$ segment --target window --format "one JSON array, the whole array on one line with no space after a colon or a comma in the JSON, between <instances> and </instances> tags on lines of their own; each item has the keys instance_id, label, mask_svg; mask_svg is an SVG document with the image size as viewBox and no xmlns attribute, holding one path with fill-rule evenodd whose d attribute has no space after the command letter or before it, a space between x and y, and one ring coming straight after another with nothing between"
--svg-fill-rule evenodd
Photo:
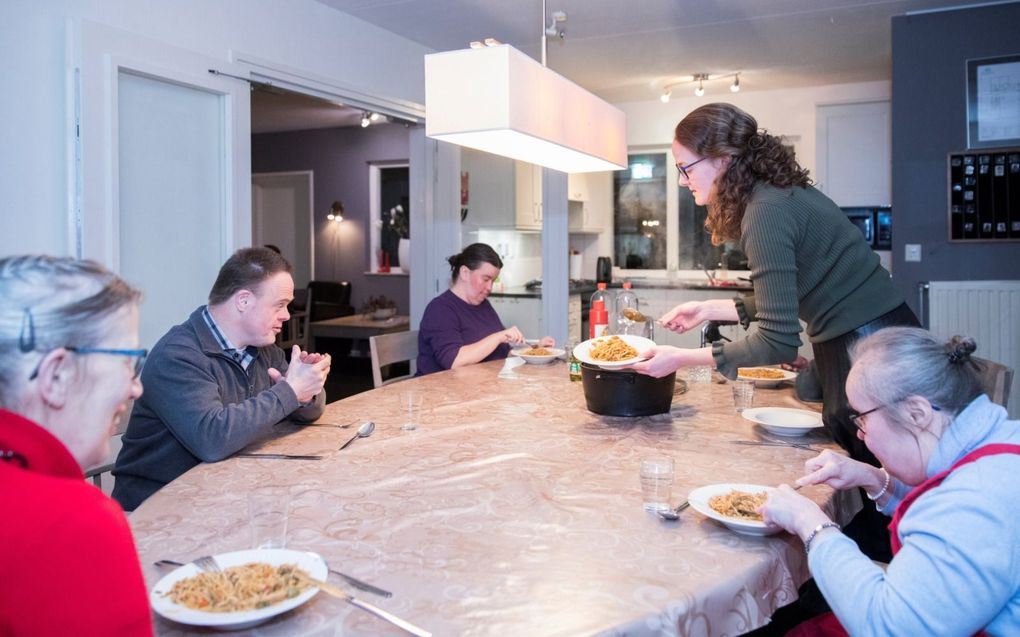
<instances>
[{"instance_id":1,"label":"window","mask_svg":"<svg viewBox=\"0 0 1020 637\"><path fill-rule=\"evenodd\" d=\"M614 245L615 262L620 268L642 270L667 269L667 156L663 153L629 155L629 170L615 172L614 178Z\"/></svg>"},{"instance_id":2,"label":"window","mask_svg":"<svg viewBox=\"0 0 1020 637\"><path fill-rule=\"evenodd\" d=\"M409 205L409 169L406 163L400 164L373 164L370 169L371 211L372 220L370 272L401 272L399 248L401 239L409 239L410 210Z\"/></svg>"},{"instance_id":3,"label":"window","mask_svg":"<svg viewBox=\"0 0 1020 637\"><path fill-rule=\"evenodd\" d=\"M712 270L718 268L747 269L747 260L734 241L721 246L712 246L710 233L704 227L707 209L696 204L688 189L678 185L676 169L667 151L629 154L628 170L616 172L614 179L614 264L625 271Z\"/></svg>"}]
</instances>

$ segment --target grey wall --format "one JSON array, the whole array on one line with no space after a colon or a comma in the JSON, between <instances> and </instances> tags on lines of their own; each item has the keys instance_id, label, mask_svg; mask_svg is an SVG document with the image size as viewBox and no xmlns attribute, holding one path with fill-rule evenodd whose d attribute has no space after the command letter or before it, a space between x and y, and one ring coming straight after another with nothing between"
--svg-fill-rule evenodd
<instances>
[{"instance_id":1,"label":"grey wall","mask_svg":"<svg viewBox=\"0 0 1020 637\"><path fill-rule=\"evenodd\" d=\"M966 149L966 60L1020 53L1020 2L1002 5L893 18L892 27L892 156L893 264L894 280L916 312L917 282L935 280L1020 280L1020 243L955 244L947 242L947 153ZM922 262L904 262L904 245L908 243L922 244Z\"/></svg>"},{"instance_id":2,"label":"grey wall","mask_svg":"<svg viewBox=\"0 0 1020 637\"><path fill-rule=\"evenodd\" d=\"M350 281L352 285L352 303L357 310L369 296L385 295L397 302L399 314L409 314L408 276L364 275L369 269L369 163L384 161L406 161L409 156L409 130L400 124L377 124L368 128L352 127L254 135L252 139L252 173L313 170L314 188L313 194L316 280ZM340 199L345 207L344 221L339 225L325 219L331 203Z\"/></svg>"}]
</instances>

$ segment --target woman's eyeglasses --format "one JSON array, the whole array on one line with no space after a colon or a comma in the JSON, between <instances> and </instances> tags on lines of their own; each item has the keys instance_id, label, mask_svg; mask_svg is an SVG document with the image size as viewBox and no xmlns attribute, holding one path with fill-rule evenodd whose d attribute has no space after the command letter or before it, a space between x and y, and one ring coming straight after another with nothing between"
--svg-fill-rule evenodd
<instances>
[{"instance_id":1,"label":"woman's eyeglasses","mask_svg":"<svg viewBox=\"0 0 1020 637\"><path fill-rule=\"evenodd\" d=\"M689 180L689 169L708 158L704 157L700 159L690 163L686 165L682 165L678 162L675 163L675 165L680 174L685 180Z\"/></svg>"},{"instance_id":2,"label":"woman's eyeglasses","mask_svg":"<svg viewBox=\"0 0 1020 637\"><path fill-rule=\"evenodd\" d=\"M889 406L902 402L903 398L889 403L884 404L863 412L859 413L852 409L848 413L849 418L853 425L862 433L867 433L865 427L866 424L865 417L872 413ZM930 402L932 410L937 411L941 411L940 407Z\"/></svg>"},{"instance_id":3,"label":"woman's eyeglasses","mask_svg":"<svg viewBox=\"0 0 1020 637\"><path fill-rule=\"evenodd\" d=\"M148 351L145 349L121 349L99 348L81 347L65 346L64 349L77 354L102 354L132 357L136 357L133 368L133 378L138 378L144 365ZM34 380L38 375L40 362L30 376L28 380Z\"/></svg>"}]
</instances>

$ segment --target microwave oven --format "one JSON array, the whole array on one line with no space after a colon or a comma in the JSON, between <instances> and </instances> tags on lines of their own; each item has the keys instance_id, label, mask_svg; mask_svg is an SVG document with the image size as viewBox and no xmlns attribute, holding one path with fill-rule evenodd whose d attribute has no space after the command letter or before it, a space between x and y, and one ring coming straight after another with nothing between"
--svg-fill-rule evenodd
<instances>
[{"instance_id":1,"label":"microwave oven","mask_svg":"<svg viewBox=\"0 0 1020 637\"><path fill-rule=\"evenodd\" d=\"M852 224L860 230L869 246L876 250L891 250L892 245L891 234L891 206L873 206L871 207L843 207L842 209Z\"/></svg>"}]
</instances>

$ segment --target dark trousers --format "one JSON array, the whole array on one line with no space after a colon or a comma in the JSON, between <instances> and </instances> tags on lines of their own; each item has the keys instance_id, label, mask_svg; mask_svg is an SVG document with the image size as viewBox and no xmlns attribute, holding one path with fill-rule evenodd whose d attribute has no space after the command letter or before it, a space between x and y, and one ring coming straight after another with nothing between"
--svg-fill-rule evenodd
<instances>
[{"instance_id":1,"label":"dark trousers","mask_svg":"<svg viewBox=\"0 0 1020 637\"><path fill-rule=\"evenodd\" d=\"M823 397L823 422L830 435L854 459L879 467L878 461L857 434L857 430L849 418L850 409L846 395L845 384L851 365L849 354L850 347L858 340L883 328L894 326L920 327L919 321L907 305L903 304L893 310L852 331L830 340L812 345ZM864 508L844 529L844 533L856 541L863 552L873 559L888 562L891 558L888 530L889 518L879 513L861 493L866 504Z\"/></svg>"}]
</instances>

